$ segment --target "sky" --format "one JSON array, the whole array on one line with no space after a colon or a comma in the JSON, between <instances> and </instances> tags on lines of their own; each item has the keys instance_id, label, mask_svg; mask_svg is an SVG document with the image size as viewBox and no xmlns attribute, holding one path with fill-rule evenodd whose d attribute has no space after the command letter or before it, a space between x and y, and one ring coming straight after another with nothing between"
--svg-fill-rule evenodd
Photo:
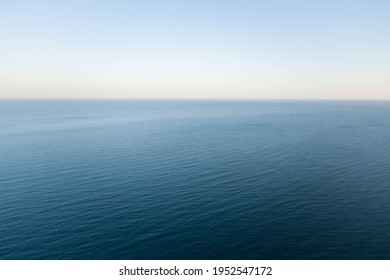
<instances>
[{"instance_id":1,"label":"sky","mask_svg":"<svg viewBox=\"0 0 390 280\"><path fill-rule=\"evenodd\" d=\"M154 1L147 0L39 1L0 0L0 98L135 98L292 99L390 99L390 1L385 0L349 1L291 1L208 0Z\"/></svg>"}]
</instances>

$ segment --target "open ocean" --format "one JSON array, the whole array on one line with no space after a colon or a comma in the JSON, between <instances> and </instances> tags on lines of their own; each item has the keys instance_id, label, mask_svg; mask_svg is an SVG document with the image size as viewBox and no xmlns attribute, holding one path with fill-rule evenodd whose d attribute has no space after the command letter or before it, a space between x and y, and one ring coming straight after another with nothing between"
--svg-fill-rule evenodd
<instances>
[{"instance_id":1,"label":"open ocean","mask_svg":"<svg viewBox=\"0 0 390 280\"><path fill-rule=\"evenodd\" d=\"M0 259L390 259L390 102L346 101L157 101L103 100L99 101L3 100L0 104Z\"/></svg>"}]
</instances>

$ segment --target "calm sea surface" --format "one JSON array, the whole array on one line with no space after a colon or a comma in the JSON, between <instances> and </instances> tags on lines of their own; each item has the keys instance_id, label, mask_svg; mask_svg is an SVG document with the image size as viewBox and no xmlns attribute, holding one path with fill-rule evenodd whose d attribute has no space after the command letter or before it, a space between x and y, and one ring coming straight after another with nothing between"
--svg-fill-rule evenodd
<instances>
[{"instance_id":1,"label":"calm sea surface","mask_svg":"<svg viewBox=\"0 0 390 280\"><path fill-rule=\"evenodd\" d=\"M0 259L390 259L390 102L280 101L229 101L0 101Z\"/></svg>"}]
</instances>

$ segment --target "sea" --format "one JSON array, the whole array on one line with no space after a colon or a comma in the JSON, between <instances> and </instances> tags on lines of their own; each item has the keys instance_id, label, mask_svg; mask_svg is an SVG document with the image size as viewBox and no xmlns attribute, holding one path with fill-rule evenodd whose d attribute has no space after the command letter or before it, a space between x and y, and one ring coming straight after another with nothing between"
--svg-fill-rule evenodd
<instances>
[{"instance_id":1,"label":"sea","mask_svg":"<svg viewBox=\"0 0 390 280\"><path fill-rule=\"evenodd\" d=\"M0 100L0 259L65 259L86 260L183 259L243 259L304 259L390 259L390 102L374 101L204 100Z\"/></svg>"}]
</instances>

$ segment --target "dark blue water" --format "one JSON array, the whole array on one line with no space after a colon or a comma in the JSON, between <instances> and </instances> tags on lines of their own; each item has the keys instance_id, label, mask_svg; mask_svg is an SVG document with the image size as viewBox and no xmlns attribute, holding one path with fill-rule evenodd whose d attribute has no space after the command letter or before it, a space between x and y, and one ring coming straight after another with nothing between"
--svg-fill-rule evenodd
<instances>
[{"instance_id":1,"label":"dark blue water","mask_svg":"<svg viewBox=\"0 0 390 280\"><path fill-rule=\"evenodd\" d=\"M390 259L390 102L265 101L261 102L183 101L0 101L0 259Z\"/></svg>"}]
</instances>

